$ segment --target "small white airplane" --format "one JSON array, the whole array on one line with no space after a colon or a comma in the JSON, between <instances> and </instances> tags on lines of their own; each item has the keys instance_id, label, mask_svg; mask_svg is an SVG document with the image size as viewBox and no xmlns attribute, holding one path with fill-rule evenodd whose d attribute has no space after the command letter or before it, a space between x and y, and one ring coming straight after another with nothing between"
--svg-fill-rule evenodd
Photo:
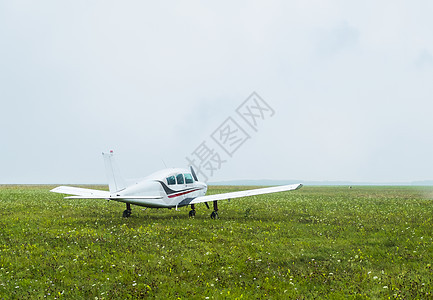
<instances>
[{"instance_id":1,"label":"small white airplane","mask_svg":"<svg viewBox=\"0 0 433 300\"><path fill-rule=\"evenodd\" d=\"M131 185L127 185L121 176L115 163L112 150L110 153L102 153L109 183L109 191L105 191L67 186L60 186L51 190L51 192L72 195L64 198L67 199L100 199L111 200L126 203L126 209L123 213L123 217L129 217L131 214L131 204L145 207L156 208L176 208L191 205L190 217L195 217L195 204L204 203L209 208L208 202L213 202L213 206L214 210L211 215L212 219L218 218L218 208L217 201L250 196L280 192L300 189L303 184L296 184L264 188L219 194L205 196L207 189L207 185L199 181L193 168L187 169L165 169L147 176L139 182Z\"/></svg>"}]
</instances>

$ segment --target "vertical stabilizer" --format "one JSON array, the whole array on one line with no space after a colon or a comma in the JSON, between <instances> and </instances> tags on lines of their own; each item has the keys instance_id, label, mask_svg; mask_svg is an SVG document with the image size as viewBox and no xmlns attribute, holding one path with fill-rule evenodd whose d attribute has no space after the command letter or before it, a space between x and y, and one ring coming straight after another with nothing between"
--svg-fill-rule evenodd
<instances>
[{"instance_id":1,"label":"vertical stabilizer","mask_svg":"<svg viewBox=\"0 0 433 300\"><path fill-rule=\"evenodd\" d=\"M125 188L126 186L125 182L120 174L119 170L114 160L114 156L113 151L110 151L110 153L102 153L104 160L109 186L109 190L111 194L112 194Z\"/></svg>"}]
</instances>

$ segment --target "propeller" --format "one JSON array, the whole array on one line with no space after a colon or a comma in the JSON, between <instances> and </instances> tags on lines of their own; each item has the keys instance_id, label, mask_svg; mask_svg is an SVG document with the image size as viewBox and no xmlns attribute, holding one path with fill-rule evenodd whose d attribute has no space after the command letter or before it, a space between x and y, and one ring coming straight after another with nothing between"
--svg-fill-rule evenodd
<instances>
[{"instance_id":1,"label":"propeller","mask_svg":"<svg viewBox=\"0 0 433 300\"><path fill-rule=\"evenodd\" d=\"M190 169L193 177L195 181L199 181L198 180L197 176L192 166L190 166ZM206 205L207 209L210 209L209 204L206 202L203 203Z\"/></svg>"},{"instance_id":2,"label":"propeller","mask_svg":"<svg viewBox=\"0 0 433 300\"><path fill-rule=\"evenodd\" d=\"M195 181L198 181L198 179L196 174L192 166L190 166L190 169L193 177Z\"/></svg>"}]
</instances>

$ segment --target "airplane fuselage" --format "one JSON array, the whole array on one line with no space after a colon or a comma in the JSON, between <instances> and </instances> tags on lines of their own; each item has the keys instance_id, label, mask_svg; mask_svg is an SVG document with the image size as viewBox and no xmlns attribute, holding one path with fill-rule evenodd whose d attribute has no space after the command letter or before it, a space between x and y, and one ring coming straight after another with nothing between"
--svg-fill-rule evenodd
<instances>
[{"instance_id":1,"label":"airplane fuselage","mask_svg":"<svg viewBox=\"0 0 433 300\"><path fill-rule=\"evenodd\" d=\"M159 208L172 208L185 206L189 204L191 200L197 197L206 195L207 189L207 185L202 182L194 180L191 173L188 169L165 169L150 175L136 183L124 189L112 194L110 198L116 201L128 203L140 206ZM118 197L127 197L127 200L121 199L115 199ZM147 195L150 199L144 199ZM155 195L159 197L159 199L155 199ZM137 198L133 198L133 196L137 196Z\"/></svg>"}]
</instances>

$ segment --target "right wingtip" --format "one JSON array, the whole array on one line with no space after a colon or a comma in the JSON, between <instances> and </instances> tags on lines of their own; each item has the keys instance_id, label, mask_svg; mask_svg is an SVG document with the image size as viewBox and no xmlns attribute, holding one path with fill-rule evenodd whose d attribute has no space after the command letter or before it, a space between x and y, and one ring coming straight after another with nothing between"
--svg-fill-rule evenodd
<instances>
[{"instance_id":1,"label":"right wingtip","mask_svg":"<svg viewBox=\"0 0 433 300\"><path fill-rule=\"evenodd\" d=\"M49 191L52 192L58 193L58 192L61 187L62 186L58 186L54 188Z\"/></svg>"}]
</instances>

